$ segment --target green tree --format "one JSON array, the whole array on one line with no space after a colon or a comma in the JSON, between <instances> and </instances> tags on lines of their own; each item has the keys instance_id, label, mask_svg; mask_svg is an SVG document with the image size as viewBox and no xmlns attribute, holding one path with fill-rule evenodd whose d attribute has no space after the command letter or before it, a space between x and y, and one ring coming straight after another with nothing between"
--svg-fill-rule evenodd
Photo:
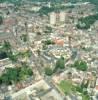
<instances>
[{"instance_id":1,"label":"green tree","mask_svg":"<svg viewBox=\"0 0 98 100\"><path fill-rule=\"evenodd\" d=\"M3 19L1 15L0 18L0 26L3 22Z\"/></svg>"},{"instance_id":2,"label":"green tree","mask_svg":"<svg viewBox=\"0 0 98 100\"><path fill-rule=\"evenodd\" d=\"M56 68L64 69L65 67L65 61L64 57L61 56L57 61L56 64Z\"/></svg>"},{"instance_id":3,"label":"green tree","mask_svg":"<svg viewBox=\"0 0 98 100\"><path fill-rule=\"evenodd\" d=\"M30 57L32 53L30 50L27 50L25 53L26 58L27 57Z\"/></svg>"},{"instance_id":4,"label":"green tree","mask_svg":"<svg viewBox=\"0 0 98 100\"><path fill-rule=\"evenodd\" d=\"M52 31L52 27L48 26L46 26L46 33L51 33Z\"/></svg>"},{"instance_id":5,"label":"green tree","mask_svg":"<svg viewBox=\"0 0 98 100\"><path fill-rule=\"evenodd\" d=\"M13 83L17 81L17 75L18 73L16 68L10 68L6 69L6 78L7 76L11 84L12 83Z\"/></svg>"},{"instance_id":6,"label":"green tree","mask_svg":"<svg viewBox=\"0 0 98 100\"><path fill-rule=\"evenodd\" d=\"M11 52L11 46L9 42L8 41L4 41L3 47L6 52Z\"/></svg>"},{"instance_id":7,"label":"green tree","mask_svg":"<svg viewBox=\"0 0 98 100\"><path fill-rule=\"evenodd\" d=\"M48 67L46 68L45 69L45 74L49 76L51 76L53 73L52 69Z\"/></svg>"},{"instance_id":8,"label":"green tree","mask_svg":"<svg viewBox=\"0 0 98 100\"><path fill-rule=\"evenodd\" d=\"M50 45L55 43L51 40L48 40L44 41L45 46L46 45Z\"/></svg>"},{"instance_id":9,"label":"green tree","mask_svg":"<svg viewBox=\"0 0 98 100\"><path fill-rule=\"evenodd\" d=\"M13 56L13 52L12 52L10 43L8 41L4 41L3 48L2 49L6 54L9 59L15 62L16 60L17 62L17 58L14 54Z\"/></svg>"},{"instance_id":10,"label":"green tree","mask_svg":"<svg viewBox=\"0 0 98 100\"><path fill-rule=\"evenodd\" d=\"M0 59L8 58L7 57L7 56L6 52L2 51L0 51Z\"/></svg>"},{"instance_id":11,"label":"green tree","mask_svg":"<svg viewBox=\"0 0 98 100\"><path fill-rule=\"evenodd\" d=\"M18 61L17 60L17 58L15 54L14 56L12 52L8 52L7 55L10 60L14 62Z\"/></svg>"},{"instance_id":12,"label":"green tree","mask_svg":"<svg viewBox=\"0 0 98 100\"><path fill-rule=\"evenodd\" d=\"M86 62L82 60L78 60L76 61L75 61L73 66L77 68L79 70L86 71L88 67Z\"/></svg>"},{"instance_id":13,"label":"green tree","mask_svg":"<svg viewBox=\"0 0 98 100\"><path fill-rule=\"evenodd\" d=\"M83 17L78 20L78 24L76 26L77 28L82 29L86 29L90 28L91 25L94 24L95 21L98 20L98 14L94 14L96 15L92 15L85 17Z\"/></svg>"},{"instance_id":14,"label":"green tree","mask_svg":"<svg viewBox=\"0 0 98 100\"><path fill-rule=\"evenodd\" d=\"M40 56L41 52L38 48L37 51L38 56Z\"/></svg>"},{"instance_id":15,"label":"green tree","mask_svg":"<svg viewBox=\"0 0 98 100\"><path fill-rule=\"evenodd\" d=\"M22 34L20 38L25 42L27 42L28 38L28 35L26 34Z\"/></svg>"},{"instance_id":16,"label":"green tree","mask_svg":"<svg viewBox=\"0 0 98 100\"><path fill-rule=\"evenodd\" d=\"M19 82L20 81L24 80L29 77L33 75L32 69L28 66L21 66L23 67L15 68L8 68L4 71L6 72L0 76L0 84L7 84L7 85Z\"/></svg>"},{"instance_id":17,"label":"green tree","mask_svg":"<svg viewBox=\"0 0 98 100\"><path fill-rule=\"evenodd\" d=\"M7 74L5 74L7 73L3 74L1 78L2 82L2 83L9 84L9 80Z\"/></svg>"},{"instance_id":18,"label":"green tree","mask_svg":"<svg viewBox=\"0 0 98 100\"><path fill-rule=\"evenodd\" d=\"M19 73L19 78L20 82L21 80L25 80L27 77L27 69L24 67L22 67Z\"/></svg>"}]
</instances>

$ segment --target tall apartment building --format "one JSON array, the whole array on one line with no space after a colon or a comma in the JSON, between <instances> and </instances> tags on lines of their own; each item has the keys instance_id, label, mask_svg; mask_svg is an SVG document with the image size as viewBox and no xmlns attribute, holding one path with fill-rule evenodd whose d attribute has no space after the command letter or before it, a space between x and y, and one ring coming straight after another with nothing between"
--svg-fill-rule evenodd
<instances>
[{"instance_id":1,"label":"tall apartment building","mask_svg":"<svg viewBox=\"0 0 98 100\"><path fill-rule=\"evenodd\" d=\"M56 23L56 14L57 13L54 12L50 13L50 23L51 25L55 25Z\"/></svg>"},{"instance_id":2,"label":"tall apartment building","mask_svg":"<svg viewBox=\"0 0 98 100\"><path fill-rule=\"evenodd\" d=\"M63 22L65 21L65 12L62 11L59 13L60 21Z\"/></svg>"},{"instance_id":3,"label":"tall apartment building","mask_svg":"<svg viewBox=\"0 0 98 100\"><path fill-rule=\"evenodd\" d=\"M59 22L64 22L65 20L66 15L64 11L60 11L62 12L56 12L58 13L54 12L50 13L50 24L53 25L54 25Z\"/></svg>"}]
</instances>

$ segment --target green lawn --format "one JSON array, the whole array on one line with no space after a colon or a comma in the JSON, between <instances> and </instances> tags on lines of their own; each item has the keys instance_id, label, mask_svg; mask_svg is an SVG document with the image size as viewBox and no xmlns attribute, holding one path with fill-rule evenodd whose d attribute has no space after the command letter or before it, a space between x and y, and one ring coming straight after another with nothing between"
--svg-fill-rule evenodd
<instances>
[{"instance_id":1,"label":"green lawn","mask_svg":"<svg viewBox=\"0 0 98 100\"><path fill-rule=\"evenodd\" d=\"M82 94L82 96L83 100L90 100L90 97L87 95Z\"/></svg>"},{"instance_id":2,"label":"green lawn","mask_svg":"<svg viewBox=\"0 0 98 100\"><path fill-rule=\"evenodd\" d=\"M59 83L61 84L58 84L58 85L61 90L61 91L65 93L65 95L72 93L78 93L76 92L82 93L79 95L81 95L83 100L90 100L90 97L86 94L82 92L77 90L76 86L73 85L71 81L67 80L63 80Z\"/></svg>"},{"instance_id":3,"label":"green lawn","mask_svg":"<svg viewBox=\"0 0 98 100\"><path fill-rule=\"evenodd\" d=\"M66 94L68 94L75 90L75 87L73 86L71 81L68 81L62 80L58 86L59 86L62 91Z\"/></svg>"}]
</instances>

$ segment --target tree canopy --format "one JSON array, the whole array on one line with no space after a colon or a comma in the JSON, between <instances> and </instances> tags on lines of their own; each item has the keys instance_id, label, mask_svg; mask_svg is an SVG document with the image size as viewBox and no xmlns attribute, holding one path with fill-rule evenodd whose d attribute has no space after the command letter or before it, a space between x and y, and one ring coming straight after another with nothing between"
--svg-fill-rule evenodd
<instances>
[{"instance_id":1,"label":"tree canopy","mask_svg":"<svg viewBox=\"0 0 98 100\"><path fill-rule=\"evenodd\" d=\"M56 62L55 68L54 68L53 72L55 72L59 69L64 69L65 67L65 60L63 56L61 56Z\"/></svg>"},{"instance_id":2,"label":"tree canopy","mask_svg":"<svg viewBox=\"0 0 98 100\"><path fill-rule=\"evenodd\" d=\"M94 24L95 21L98 20L98 14L94 14L96 15L92 15L85 17L81 18L78 20L78 24L76 25L78 29L86 29L90 28L91 25Z\"/></svg>"},{"instance_id":3,"label":"tree canopy","mask_svg":"<svg viewBox=\"0 0 98 100\"><path fill-rule=\"evenodd\" d=\"M30 67L26 66L21 66L23 67L13 68L7 68L5 69L5 73L3 73L0 77L0 84L7 84L8 85L19 82L26 79L27 78L33 75L32 69Z\"/></svg>"},{"instance_id":4,"label":"tree canopy","mask_svg":"<svg viewBox=\"0 0 98 100\"><path fill-rule=\"evenodd\" d=\"M74 62L73 67L74 67L79 70L86 71L88 67L86 62L82 60L78 60Z\"/></svg>"},{"instance_id":5,"label":"tree canopy","mask_svg":"<svg viewBox=\"0 0 98 100\"><path fill-rule=\"evenodd\" d=\"M45 74L49 76L51 76L53 73L52 69L48 67L46 68L45 69Z\"/></svg>"},{"instance_id":6,"label":"tree canopy","mask_svg":"<svg viewBox=\"0 0 98 100\"><path fill-rule=\"evenodd\" d=\"M3 19L1 15L0 18L0 26L3 22Z\"/></svg>"},{"instance_id":7,"label":"tree canopy","mask_svg":"<svg viewBox=\"0 0 98 100\"><path fill-rule=\"evenodd\" d=\"M65 64L64 57L61 56L57 61L56 64L56 68L64 69L65 68Z\"/></svg>"}]
</instances>

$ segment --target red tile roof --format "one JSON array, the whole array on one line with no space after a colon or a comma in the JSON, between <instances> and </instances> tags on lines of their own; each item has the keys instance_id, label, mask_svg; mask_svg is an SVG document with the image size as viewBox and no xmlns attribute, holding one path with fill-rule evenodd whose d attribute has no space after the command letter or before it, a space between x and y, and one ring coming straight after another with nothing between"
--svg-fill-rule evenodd
<instances>
[{"instance_id":1,"label":"red tile roof","mask_svg":"<svg viewBox=\"0 0 98 100\"><path fill-rule=\"evenodd\" d=\"M64 45L64 40L62 39L54 39L55 44L62 46Z\"/></svg>"},{"instance_id":2,"label":"red tile roof","mask_svg":"<svg viewBox=\"0 0 98 100\"><path fill-rule=\"evenodd\" d=\"M98 85L97 86L96 84L95 89L98 90Z\"/></svg>"}]
</instances>

